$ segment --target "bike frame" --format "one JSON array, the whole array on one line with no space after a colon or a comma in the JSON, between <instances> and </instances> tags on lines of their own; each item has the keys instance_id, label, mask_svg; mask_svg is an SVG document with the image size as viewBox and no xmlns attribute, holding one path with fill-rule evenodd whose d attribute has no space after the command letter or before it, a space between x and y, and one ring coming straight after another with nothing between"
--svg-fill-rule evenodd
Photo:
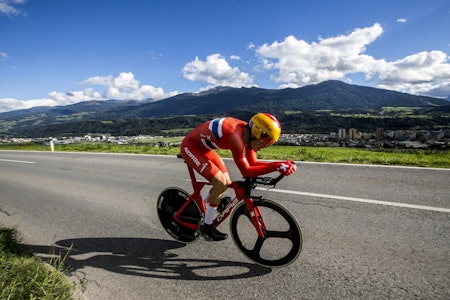
<instances>
[{"instance_id":1,"label":"bike frame","mask_svg":"<svg viewBox=\"0 0 450 300\"><path fill-rule=\"evenodd\" d=\"M251 182L243 181L233 181L228 187L234 190L236 197L229 203L227 205L222 212L217 215L213 221L213 226L216 227L229 217L233 210L233 209L239 202L244 201L249 216L252 223L256 230L259 237L265 238L265 234L266 226L259 211L258 207L254 205L251 195L251 191L254 187ZM193 189L193 192L179 210L175 213L174 218L177 222L193 230L198 230L199 225L185 222L179 218L181 214L191 201L195 201L204 217L206 210L205 204L202 199L201 192L205 186L211 185L210 182L197 180L194 169L191 166L187 165ZM257 198L262 200L262 196Z\"/></svg>"}]
</instances>

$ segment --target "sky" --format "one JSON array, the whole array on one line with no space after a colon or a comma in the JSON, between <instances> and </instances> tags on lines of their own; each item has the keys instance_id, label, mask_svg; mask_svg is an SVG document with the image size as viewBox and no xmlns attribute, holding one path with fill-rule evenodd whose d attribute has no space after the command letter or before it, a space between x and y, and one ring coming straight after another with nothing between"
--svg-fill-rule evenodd
<instances>
[{"instance_id":1,"label":"sky","mask_svg":"<svg viewBox=\"0 0 450 300\"><path fill-rule=\"evenodd\" d=\"M0 0L0 112L43 106L68 105L82 101L111 99L160 100L182 93L203 91L217 86L250 87L254 86L267 89L295 88L330 80L339 80L352 84L381 88L419 95L447 98L450 94L450 0L440 0L202 0Z\"/></svg>"}]
</instances>

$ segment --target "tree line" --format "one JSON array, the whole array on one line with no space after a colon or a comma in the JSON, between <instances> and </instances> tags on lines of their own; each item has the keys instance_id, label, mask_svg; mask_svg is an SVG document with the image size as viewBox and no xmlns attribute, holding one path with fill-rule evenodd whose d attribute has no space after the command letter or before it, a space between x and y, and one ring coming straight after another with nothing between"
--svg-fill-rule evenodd
<instances>
[{"instance_id":1,"label":"tree line","mask_svg":"<svg viewBox=\"0 0 450 300\"><path fill-rule=\"evenodd\" d=\"M108 134L116 136L159 135L169 136L174 135L180 135L180 132L186 132L200 124L213 118L223 116L232 116L244 120L248 120L254 112L242 111L235 111L227 114L220 115L204 114L206 115L141 118L126 118L111 120L96 120L71 122L24 129L15 135L30 137L67 136L80 136L88 134ZM379 127L392 130L405 129L433 129L442 128L449 125L448 117L436 115L429 115L425 117L406 116L402 117L369 117L362 115L346 116L334 115L330 112L325 113L309 112L270 112L276 115L282 125L282 133L325 133L334 132L341 128L355 128L361 131L373 131Z\"/></svg>"}]
</instances>

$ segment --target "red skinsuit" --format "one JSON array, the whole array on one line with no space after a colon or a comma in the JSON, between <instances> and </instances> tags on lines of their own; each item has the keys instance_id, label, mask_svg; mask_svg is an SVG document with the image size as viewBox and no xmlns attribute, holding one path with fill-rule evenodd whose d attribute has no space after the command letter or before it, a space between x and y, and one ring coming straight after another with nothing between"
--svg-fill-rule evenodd
<instances>
[{"instance_id":1,"label":"red skinsuit","mask_svg":"<svg viewBox=\"0 0 450 300\"><path fill-rule=\"evenodd\" d=\"M228 172L224 163L214 149L227 149L231 151L234 160L243 177L254 177L276 171L276 167L271 163L257 161L256 152L246 146L243 140L244 130L247 124L246 122L233 118L230 117L226 118L220 118L209 121L193 129L183 140L181 146L181 154L185 161L191 166L200 174L210 181L220 169L223 172Z\"/></svg>"}]
</instances>

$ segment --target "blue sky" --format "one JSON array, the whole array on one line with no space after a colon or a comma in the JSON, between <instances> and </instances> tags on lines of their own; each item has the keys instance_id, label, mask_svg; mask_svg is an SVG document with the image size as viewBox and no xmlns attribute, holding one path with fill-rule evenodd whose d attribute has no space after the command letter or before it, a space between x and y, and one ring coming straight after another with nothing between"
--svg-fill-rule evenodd
<instances>
[{"instance_id":1,"label":"blue sky","mask_svg":"<svg viewBox=\"0 0 450 300\"><path fill-rule=\"evenodd\" d=\"M65 105L92 99L162 99L184 92L196 92L217 86L249 87L254 86L271 89L302 86L335 79L354 84L384 88L409 93L442 97L450 96L450 0L349 0L343 1L329 0L162 0L158 1L138 0L0 0L0 112L42 105Z\"/></svg>"}]
</instances>

